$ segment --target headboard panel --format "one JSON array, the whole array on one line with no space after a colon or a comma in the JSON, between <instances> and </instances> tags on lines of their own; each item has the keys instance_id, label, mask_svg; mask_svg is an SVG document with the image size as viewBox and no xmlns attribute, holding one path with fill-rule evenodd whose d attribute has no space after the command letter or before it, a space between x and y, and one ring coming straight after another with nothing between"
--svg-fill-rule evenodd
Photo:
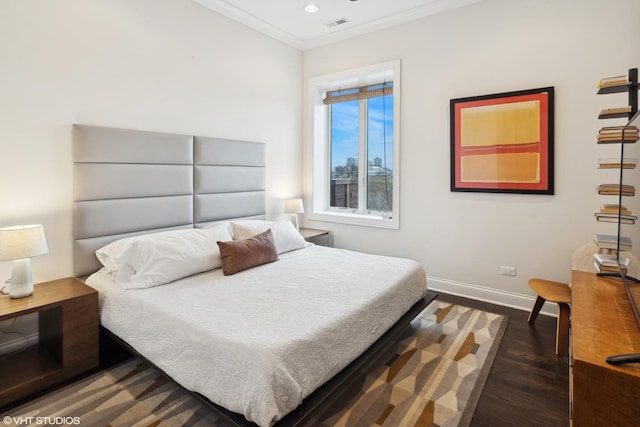
<instances>
[{"instance_id":1,"label":"headboard panel","mask_svg":"<svg viewBox=\"0 0 640 427\"><path fill-rule=\"evenodd\" d=\"M74 235L74 276L83 276L98 270L100 266L94 251L114 240L135 235L168 230L203 226L210 222L236 218L265 219L265 145L261 143L102 127L76 124L73 129L74 183L73 229Z\"/></svg>"},{"instance_id":2,"label":"headboard panel","mask_svg":"<svg viewBox=\"0 0 640 427\"><path fill-rule=\"evenodd\" d=\"M193 165L193 136L94 126L84 125L73 125L74 141L73 150L74 162L81 163L113 163L152 164L174 164Z\"/></svg>"},{"instance_id":3,"label":"headboard panel","mask_svg":"<svg viewBox=\"0 0 640 427\"><path fill-rule=\"evenodd\" d=\"M120 234L146 230L192 224L193 220L192 199L191 194L181 196L151 197L140 197L121 199L114 199L83 201L76 201L74 208L74 233L77 238L89 238L113 234Z\"/></svg>"},{"instance_id":4,"label":"headboard panel","mask_svg":"<svg viewBox=\"0 0 640 427\"><path fill-rule=\"evenodd\" d=\"M75 182L75 200L87 200L122 199L141 197L151 197L191 195L193 191L193 170L191 165L145 164L88 163L75 163L75 175L79 178Z\"/></svg>"},{"instance_id":5,"label":"headboard panel","mask_svg":"<svg viewBox=\"0 0 640 427\"><path fill-rule=\"evenodd\" d=\"M264 144L255 142L231 140L207 137L196 136L194 148L194 162L198 165L224 165L265 167L265 154Z\"/></svg>"},{"instance_id":6,"label":"headboard panel","mask_svg":"<svg viewBox=\"0 0 640 427\"><path fill-rule=\"evenodd\" d=\"M256 191L254 192L232 193L204 194L196 195L194 202L194 209L196 221L196 226L201 226L207 223L233 218L252 219L264 219L264 191Z\"/></svg>"}]
</instances>

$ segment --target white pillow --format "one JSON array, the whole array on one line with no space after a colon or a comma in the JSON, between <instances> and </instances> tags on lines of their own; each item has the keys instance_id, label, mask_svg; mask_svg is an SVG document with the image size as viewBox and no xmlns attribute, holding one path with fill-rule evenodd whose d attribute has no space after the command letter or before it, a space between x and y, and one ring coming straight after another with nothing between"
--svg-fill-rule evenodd
<instances>
[{"instance_id":1,"label":"white pillow","mask_svg":"<svg viewBox=\"0 0 640 427\"><path fill-rule=\"evenodd\" d=\"M98 259L107 270L111 273L116 273L120 268L123 261L121 261L122 256L133 242L139 240L152 240L159 236L162 237L163 235L175 233L190 233L195 230L191 228L189 229L175 230L132 236L133 237L124 238L114 241L98 249L95 253ZM225 225L230 234L230 230L225 222ZM214 224L217 226L220 224Z\"/></svg>"},{"instance_id":2,"label":"white pillow","mask_svg":"<svg viewBox=\"0 0 640 427\"><path fill-rule=\"evenodd\" d=\"M147 288L164 284L198 273L221 267L222 263L217 241L228 241L233 239L227 224L220 224L216 227L211 227L207 229L194 229L170 231L131 237L114 242L97 251L100 261L114 273L117 282L126 289Z\"/></svg>"},{"instance_id":3,"label":"white pillow","mask_svg":"<svg viewBox=\"0 0 640 427\"><path fill-rule=\"evenodd\" d=\"M138 238L138 236L127 238L123 238L110 243L95 251L95 253L98 259L107 270L111 273L117 272L119 268L120 257L125 251L134 239Z\"/></svg>"},{"instance_id":4,"label":"white pillow","mask_svg":"<svg viewBox=\"0 0 640 427\"><path fill-rule=\"evenodd\" d=\"M255 220L240 220L238 221L231 221L229 224L234 241L235 240L244 240L252 237L255 235L263 232L272 227L273 221Z\"/></svg>"},{"instance_id":5,"label":"white pillow","mask_svg":"<svg viewBox=\"0 0 640 427\"><path fill-rule=\"evenodd\" d=\"M287 221L276 222L257 220L241 220L239 221L231 221L230 224L234 240L243 240L254 236L265 231L270 228L272 231L277 252L279 254L302 248L308 245L302 235L296 229L292 223Z\"/></svg>"}]
</instances>

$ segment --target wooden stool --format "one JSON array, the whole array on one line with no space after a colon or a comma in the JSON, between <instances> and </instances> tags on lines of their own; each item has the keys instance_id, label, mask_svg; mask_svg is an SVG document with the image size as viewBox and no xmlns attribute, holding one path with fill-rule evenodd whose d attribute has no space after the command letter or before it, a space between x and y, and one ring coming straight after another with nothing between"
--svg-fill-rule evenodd
<instances>
[{"instance_id":1,"label":"wooden stool","mask_svg":"<svg viewBox=\"0 0 640 427\"><path fill-rule=\"evenodd\" d=\"M571 291L568 284L541 279L534 278L529 280L528 284L538 295L528 318L528 323L533 323L538 315L545 301L557 303L559 308L558 315L556 333L556 354L561 355L567 347L568 343L570 308Z\"/></svg>"}]
</instances>

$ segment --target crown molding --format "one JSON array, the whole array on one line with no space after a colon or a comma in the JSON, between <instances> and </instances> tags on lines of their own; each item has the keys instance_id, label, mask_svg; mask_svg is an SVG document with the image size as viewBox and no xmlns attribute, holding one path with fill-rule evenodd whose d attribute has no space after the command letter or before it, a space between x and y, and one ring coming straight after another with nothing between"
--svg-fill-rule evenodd
<instances>
[{"instance_id":1,"label":"crown molding","mask_svg":"<svg viewBox=\"0 0 640 427\"><path fill-rule=\"evenodd\" d=\"M238 8L231 5L225 1L221 0L192 0L192 1L255 30L298 49L304 50L304 42L300 39Z\"/></svg>"},{"instance_id":2,"label":"crown molding","mask_svg":"<svg viewBox=\"0 0 640 427\"><path fill-rule=\"evenodd\" d=\"M426 5L395 14L376 20L331 32L325 35L306 39L301 39L246 12L230 4L224 0L192 0L192 1L255 30L300 50L308 50L334 43L422 18L476 3L483 0L435 0Z\"/></svg>"}]
</instances>

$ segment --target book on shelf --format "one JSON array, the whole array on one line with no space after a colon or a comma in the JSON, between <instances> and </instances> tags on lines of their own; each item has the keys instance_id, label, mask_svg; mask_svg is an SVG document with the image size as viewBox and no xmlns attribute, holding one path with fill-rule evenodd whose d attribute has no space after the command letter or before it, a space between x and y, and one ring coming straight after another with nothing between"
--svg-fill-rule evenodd
<instances>
[{"instance_id":1,"label":"book on shelf","mask_svg":"<svg viewBox=\"0 0 640 427\"><path fill-rule=\"evenodd\" d=\"M598 253L594 255L594 264L598 272L612 272L616 273L620 271L626 275L627 270L630 260L628 257L618 256L614 254L602 254Z\"/></svg>"},{"instance_id":2,"label":"book on shelf","mask_svg":"<svg viewBox=\"0 0 640 427\"><path fill-rule=\"evenodd\" d=\"M628 84L628 79L626 75L619 75L621 76L616 76L604 78L600 79L598 83L597 84L597 88L601 88L603 87L623 85Z\"/></svg>"},{"instance_id":3,"label":"book on shelf","mask_svg":"<svg viewBox=\"0 0 640 427\"><path fill-rule=\"evenodd\" d=\"M597 212L593 214L599 222L606 222L617 223L619 219L621 223L626 224L634 224L638 217L634 215L620 215L620 216L616 213L601 213Z\"/></svg>"},{"instance_id":4,"label":"book on shelf","mask_svg":"<svg viewBox=\"0 0 640 427\"><path fill-rule=\"evenodd\" d=\"M618 126L605 126L600 129L599 134L601 134L622 133L622 131L627 132L633 132L637 133L638 132L638 128L634 125L620 125Z\"/></svg>"},{"instance_id":5,"label":"book on shelf","mask_svg":"<svg viewBox=\"0 0 640 427\"><path fill-rule=\"evenodd\" d=\"M609 138L602 138L598 137L597 142L599 144L606 144L625 143L629 144L630 143L634 143L638 141L638 137L629 137L625 136L623 139L623 137Z\"/></svg>"},{"instance_id":6,"label":"book on shelf","mask_svg":"<svg viewBox=\"0 0 640 427\"><path fill-rule=\"evenodd\" d=\"M598 273L618 273L623 272L621 273L627 275L627 267L622 265L619 266L621 267L615 266L609 266L599 265L595 261L594 264Z\"/></svg>"},{"instance_id":7,"label":"book on shelf","mask_svg":"<svg viewBox=\"0 0 640 427\"><path fill-rule=\"evenodd\" d=\"M597 168L604 169L609 169L611 168L618 169L622 167L624 169L635 169L638 160L634 158L623 158L621 163L620 157L616 158L600 158L595 160Z\"/></svg>"},{"instance_id":8,"label":"book on shelf","mask_svg":"<svg viewBox=\"0 0 640 427\"><path fill-rule=\"evenodd\" d=\"M624 107L610 108L601 110L599 117L609 116L620 115L629 114L631 111L631 106L626 106Z\"/></svg>"},{"instance_id":9,"label":"book on shelf","mask_svg":"<svg viewBox=\"0 0 640 427\"><path fill-rule=\"evenodd\" d=\"M618 249L618 236L614 235L600 234L596 233L594 236L594 242L599 248L610 249ZM619 241L620 245L619 250L622 251L630 251L632 246L631 238L623 236L619 236Z\"/></svg>"},{"instance_id":10,"label":"book on shelf","mask_svg":"<svg viewBox=\"0 0 640 427\"><path fill-rule=\"evenodd\" d=\"M623 272L621 273L627 275L627 268L622 266L618 267L600 266L596 263L594 261L594 265L596 269L597 273L618 273Z\"/></svg>"},{"instance_id":11,"label":"book on shelf","mask_svg":"<svg viewBox=\"0 0 640 427\"><path fill-rule=\"evenodd\" d=\"M600 130L598 134L597 139L598 143L607 143L624 142L631 143L636 142L640 138L638 128L635 126L617 126L615 127L605 127Z\"/></svg>"},{"instance_id":12,"label":"book on shelf","mask_svg":"<svg viewBox=\"0 0 640 427\"><path fill-rule=\"evenodd\" d=\"M600 213L613 213L617 215L619 210L622 215L631 215L631 211L625 206L618 205L613 203L606 203L600 206Z\"/></svg>"},{"instance_id":13,"label":"book on shelf","mask_svg":"<svg viewBox=\"0 0 640 427\"><path fill-rule=\"evenodd\" d=\"M607 254L597 253L593 255L595 260L599 265L611 267L617 267L619 263L621 266L628 267L630 261L630 257L620 256L613 254Z\"/></svg>"},{"instance_id":14,"label":"book on shelf","mask_svg":"<svg viewBox=\"0 0 640 427\"><path fill-rule=\"evenodd\" d=\"M620 135L621 136L597 136L597 144L604 144L625 143L635 143L640 139L638 134L633 135L629 135L625 134L624 136Z\"/></svg>"},{"instance_id":15,"label":"book on shelf","mask_svg":"<svg viewBox=\"0 0 640 427\"><path fill-rule=\"evenodd\" d=\"M632 212L624 206L621 206L617 204L602 204L599 211L601 213L609 213L616 214L616 216L620 210L620 214L625 215L632 215Z\"/></svg>"},{"instance_id":16,"label":"book on shelf","mask_svg":"<svg viewBox=\"0 0 640 427\"><path fill-rule=\"evenodd\" d=\"M625 184L621 184L615 183L617 184L601 184L597 186L597 193L603 195L617 195L621 194L624 196L635 196L635 187L631 185Z\"/></svg>"}]
</instances>

